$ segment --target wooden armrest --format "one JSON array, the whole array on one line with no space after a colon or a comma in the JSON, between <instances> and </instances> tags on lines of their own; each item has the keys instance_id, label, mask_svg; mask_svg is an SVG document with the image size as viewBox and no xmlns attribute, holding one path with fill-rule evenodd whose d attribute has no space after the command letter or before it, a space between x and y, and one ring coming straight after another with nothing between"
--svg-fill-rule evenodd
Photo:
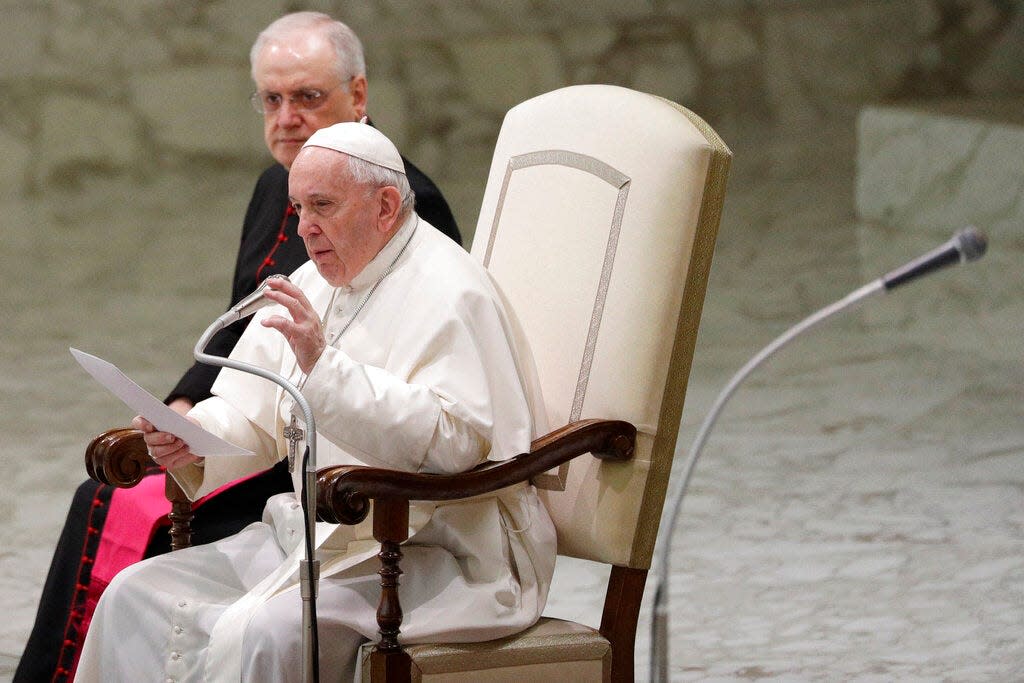
<instances>
[{"instance_id":1,"label":"wooden armrest","mask_svg":"<svg viewBox=\"0 0 1024 683\"><path fill-rule=\"evenodd\" d=\"M419 500L432 501L461 499L499 490L549 470L579 455L590 453L601 459L621 461L632 457L635 445L636 429L632 424L622 421L589 419L572 423L535 440L531 445L531 451L499 463L488 463L468 472L452 475L418 474L385 469L351 466L339 466L320 469L317 474L317 510L319 518L332 523L357 524L369 513L369 499Z\"/></svg>"},{"instance_id":2,"label":"wooden armrest","mask_svg":"<svg viewBox=\"0 0 1024 683\"><path fill-rule=\"evenodd\" d=\"M121 488L129 488L138 484L149 469L155 466L149 455L141 432L130 428L116 428L107 431L93 439L85 451L85 464L89 476L95 480L105 484Z\"/></svg>"},{"instance_id":3,"label":"wooden armrest","mask_svg":"<svg viewBox=\"0 0 1024 683\"><path fill-rule=\"evenodd\" d=\"M101 483L120 488L131 488L138 484L147 473L157 473L162 471L149 456L142 432L131 428L116 428L107 431L93 439L86 449L85 458L86 469L91 478ZM170 536L172 550L189 547L191 542L192 503L172 476L165 476L165 496L172 506L168 516L171 522Z\"/></svg>"}]
</instances>

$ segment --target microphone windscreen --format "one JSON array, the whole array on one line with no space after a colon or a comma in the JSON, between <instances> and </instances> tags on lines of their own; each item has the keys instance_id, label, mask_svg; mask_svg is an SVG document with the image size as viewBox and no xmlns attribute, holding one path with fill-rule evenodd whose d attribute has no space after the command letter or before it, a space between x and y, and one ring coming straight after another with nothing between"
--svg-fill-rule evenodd
<instances>
[{"instance_id":1,"label":"microphone windscreen","mask_svg":"<svg viewBox=\"0 0 1024 683\"><path fill-rule=\"evenodd\" d=\"M957 243L957 247L963 261L972 261L978 259L986 252L987 246L987 240L986 235L972 226L962 230L956 235Z\"/></svg>"},{"instance_id":2,"label":"microphone windscreen","mask_svg":"<svg viewBox=\"0 0 1024 683\"><path fill-rule=\"evenodd\" d=\"M290 281L286 275L280 274L272 274L263 280L257 288L251 293L239 301L229 312L233 312L237 314L237 319L243 318L253 314L258 310L273 303L263 296L267 288L267 282L272 279L278 279Z\"/></svg>"}]
</instances>

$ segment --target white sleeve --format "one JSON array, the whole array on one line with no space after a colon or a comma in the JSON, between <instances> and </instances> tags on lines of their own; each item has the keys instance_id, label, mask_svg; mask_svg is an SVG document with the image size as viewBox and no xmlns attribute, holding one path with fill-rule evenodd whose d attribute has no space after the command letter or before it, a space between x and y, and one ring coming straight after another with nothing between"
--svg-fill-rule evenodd
<instances>
[{"instance_id":1,"label":"white sleeve","mask_svg":"<svg viewBox=\"0 0 1024 683\"><path fill-rule=\"evenodd\" d=\"M302 392L311 404L317 417L317 431L327 439L340 445L368 464L395 469L447 473L465 471L480 463L487 451L488 443L467 422L452 414L443 400L425 385L406 382L382 369L358 363L342 351L328 346L312 370Z\"/></svg>"},{"instance_id":2,"label":"white sleeve","mask_svg":"<svg viewBox=\"0 0 1024 683\"><path fill-rule=\"evenodd\" d=\"M191 500L196 500L228 482L271 467L279 460L274 436L259 428L229 403L220 397L214 396L199 403L189 411L189 416L198 420L203 428L240 447L253 451L254 456L212 456L205 459L202 467L191 466L175 469L171 473Z\"/></svg>"}]
</instances>

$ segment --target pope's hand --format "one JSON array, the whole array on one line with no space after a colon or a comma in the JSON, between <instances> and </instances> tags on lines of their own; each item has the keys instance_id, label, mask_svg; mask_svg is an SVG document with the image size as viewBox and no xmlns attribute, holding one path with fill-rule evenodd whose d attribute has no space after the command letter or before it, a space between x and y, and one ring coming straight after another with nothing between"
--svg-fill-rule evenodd
<instances>
[{"instance_id":1,"label":"pope's hand","mask_svg":"<svg viewBox=\"0 0 1024 683\"><path fill-rule=\"evenodd\" d=\"M299 287L287 280L276 278L267 279L268 289L263 295L268 299L284 306L291 315L291 319L277 315L269 316L260 322L263 326L275 329L284 335L297 359L299 366L307 376L316 363L326 346L326 341L321 328L321 321L318 315Z\"/></svg>"},{"instance_id":2,"label":"pope's hand","mask_svg":"<svg viewBox=\"0 0 1024 683\"><path fill-rule=\"evenodd\" d=\"M151 458L158 464L168 469L173 469L202 461L203 458L192 453L187 445L179 438L173 434L160 431L150 422L141 416L137 416L131 421L132 426L142 432ZM198 421L186 416L186 418L198 425Z\"/></svg>"}]
</instances>

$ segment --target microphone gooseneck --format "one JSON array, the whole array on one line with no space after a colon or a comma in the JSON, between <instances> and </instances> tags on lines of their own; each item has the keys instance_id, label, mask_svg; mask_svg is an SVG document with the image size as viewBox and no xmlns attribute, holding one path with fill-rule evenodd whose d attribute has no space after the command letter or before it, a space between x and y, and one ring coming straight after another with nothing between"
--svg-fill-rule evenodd
<instances>
[{"instance_id":1,"label":"microphone gooseneck","mask_svg":"<svg viewBox=\"0 0 1024 683\"><path fill-rule=\"evenodd\" d=\"M671 544L682 503L697 461L714 425L727 402L743 381L759 366L796 337L829 318L852 307L873 294L891 289L946 266L978 259L985 253L988 244L984 234L971 226L956 233L948 242L901 267L855 290L843 298L814 313L787 330L751 358L730 380L718 396L701 424L687 457L676 480L678 484L674 492L666 498L666 513L657 537L653 565L657 575L651 628L650 681L668 682L668 580Z\"/></svg>"}]
</instances>

